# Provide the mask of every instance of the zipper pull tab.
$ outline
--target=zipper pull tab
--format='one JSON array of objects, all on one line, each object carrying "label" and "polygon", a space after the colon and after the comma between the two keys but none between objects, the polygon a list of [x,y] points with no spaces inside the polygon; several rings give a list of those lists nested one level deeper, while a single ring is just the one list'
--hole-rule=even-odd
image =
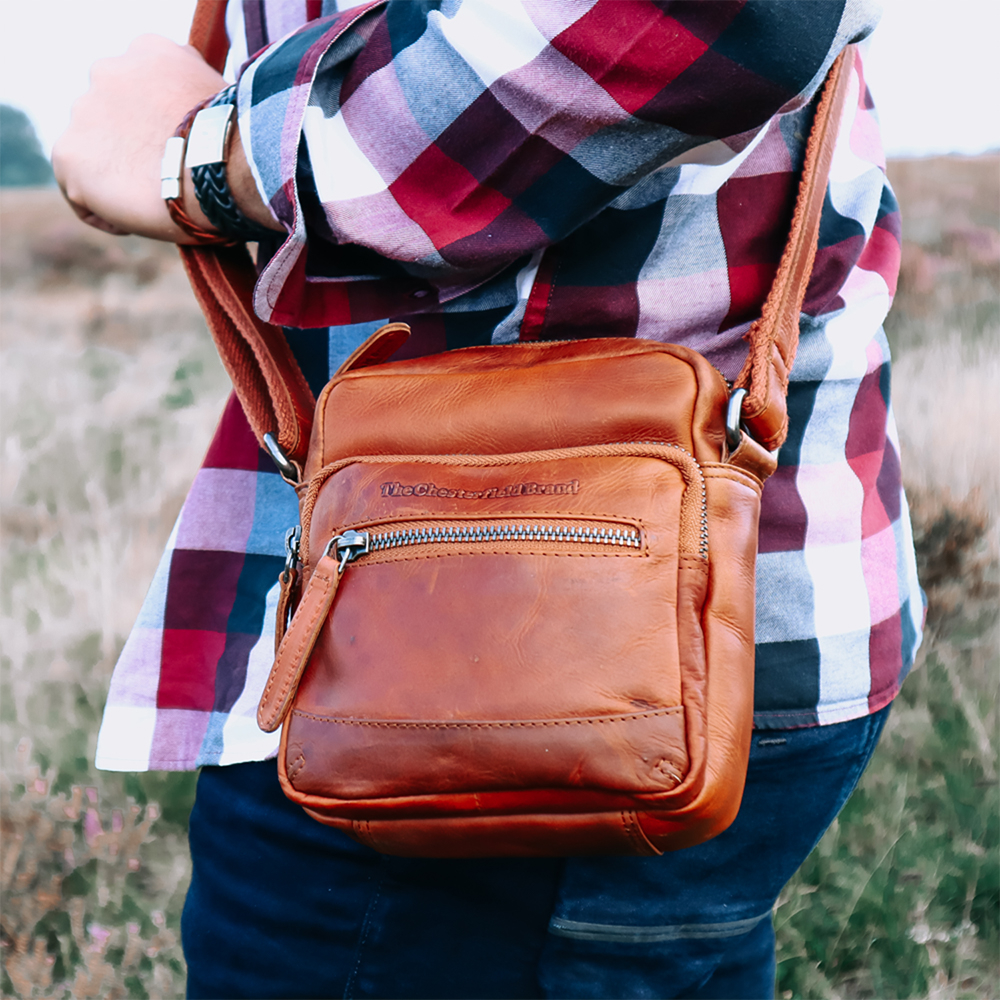
[{"label": "zipper pull tab", "polygon": [[286,558],[284,568],[279,577],[280,588],[275,629],[275,650],[276,654],[288,625],[290,617],[297,605],[299,593],[299,567],[301,527],[297,525],[287,530],[285,537]]},{"label": "zipper pull tab", "polygon": [[286,557],[283,578],[287,578],[296,568],[299,561],[299,555],[301,535],[301,526],[297,525],[288,529],[285,536],[285,543]]},{"label": "zipper pull tab", "polygon": [[338,574],[342,574],[347,564],[360,556],[369,552],[370,538],[369,533],[347,530],[343,534],[336,536],[328,543],[324,555],[331,555],[335,553],[339,559]]}]

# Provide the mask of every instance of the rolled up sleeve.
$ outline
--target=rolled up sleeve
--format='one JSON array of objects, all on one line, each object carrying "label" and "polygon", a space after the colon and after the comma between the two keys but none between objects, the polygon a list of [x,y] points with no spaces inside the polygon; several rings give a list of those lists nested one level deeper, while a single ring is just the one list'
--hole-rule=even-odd
[{"label": "rolled up sleeve", "polygon": [[291,325],[348,322],[355,318],[339,285],[377,281],[419,291],[438,303],[453,299],[512,264],[564,238],[653,171],[677,161],[719,163],[743,149],[768,120],[809,100],[842,47],[869,34],[878,18],[877,5],[859,0],[669,2],[607,0],[555,3],[542,0],[390,0],[310,22],[249,62],[240,79],[238,98],[241,133],[260,192],[290,235],[261,275],[255,306],[262,317]]}]

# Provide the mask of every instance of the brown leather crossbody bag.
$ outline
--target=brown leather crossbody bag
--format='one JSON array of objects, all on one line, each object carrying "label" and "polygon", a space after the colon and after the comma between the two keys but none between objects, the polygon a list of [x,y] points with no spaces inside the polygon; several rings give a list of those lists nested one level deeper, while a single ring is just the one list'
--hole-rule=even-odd
[{"label": "brown leather crossbody bag", "polygon": [[652,854],[701,842],[723,830],[737,814],[746,772],[752,721],[754,654],[754,581],[760,493],[786,431],[785,393],[797,343],[799,312],[814,258],[823,198],[853,53],[848,48],[832,68],[815,116],[788,244],[761,317],[751,328],[749,357],[733,389],[701,355],[684,347],[637,339],[606,339],[472,348],[386,364],[409,333],[403,324],[389,324],[356,351],[327,385],[315,405],[280,331],[257,320],[250,304],[253,274],[242,251],[183,248],[189,272],[250,423],[297,487],[301,513],[301,546],[284,573],[275,662],[257,713],[263,730],[282,728],[278,770],[285,793],[316,818],[385,853],[446,857],[503,855]]}]

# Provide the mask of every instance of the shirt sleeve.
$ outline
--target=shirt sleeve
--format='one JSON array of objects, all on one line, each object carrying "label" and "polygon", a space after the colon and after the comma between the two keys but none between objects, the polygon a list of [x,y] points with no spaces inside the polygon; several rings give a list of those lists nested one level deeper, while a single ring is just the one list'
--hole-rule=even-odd
[{"label": "shirt sleeve", "polygon": [[869,0],[658,2],[651,0],[520,0],[389,0],[310,22],[266,50],[243,70],[238,95],[240,131],[259,190],[289,235],[260,277],[255,305],[261,317],[295,326],[342,322],[333,285],[386,280],[443,303],[463,294],[513,263],[560,241],[653,171],[675,163],[720,163],[740,152],[775,114],[799,108],[811,98],[841,48],[871,32],[880,12]]}]

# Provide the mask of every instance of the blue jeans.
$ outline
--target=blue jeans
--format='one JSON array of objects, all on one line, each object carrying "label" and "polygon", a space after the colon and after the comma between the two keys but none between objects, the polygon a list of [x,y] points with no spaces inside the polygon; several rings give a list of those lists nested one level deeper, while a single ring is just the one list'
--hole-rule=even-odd
[{"label": "blue jeans", "polygon": [[753,998],[774,996],[775,957],[771,910],[778,895],[846,801],[873,753],[889,708],[872,716],[824,727],[754,732],[746,790],[738,817],[728,831],[704,844],[660,857],[444,860],[385,857],[310,819],[280,793],[274,761],[202,769],[190,829],[194,873],[181,922],[190,997],[379,997],[562,997]]}]

